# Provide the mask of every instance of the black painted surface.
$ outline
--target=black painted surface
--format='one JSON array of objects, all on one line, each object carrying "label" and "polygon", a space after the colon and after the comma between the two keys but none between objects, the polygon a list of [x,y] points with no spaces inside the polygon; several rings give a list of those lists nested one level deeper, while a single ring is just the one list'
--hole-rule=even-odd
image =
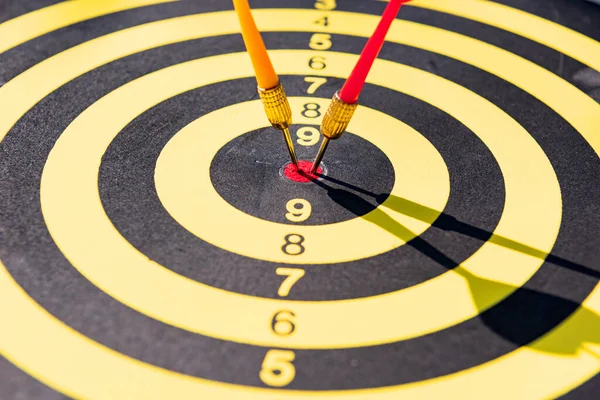
[{"label": "black painted surface", "polygon": [[[529,343],[567,318],[598,282],[600,275],[600,161],[587,144],[562,118],[526,93],[479,70],[441,56],[408,47],[387,44],[380,57],[426,70],[458,83],[492,101],[523,125],[546,152],[558,176],[563,197],[563,219],[557,244],[539,272],[509,298],[474,319],[442,331],[394,344],[354,349],[296,352],[297,377],[288,388],[321,390],[386,386],[441,376],[481,364]],[[145,362],[192,375],[241,384],[263,386],[255,373],[267,349],[208,338],[173,328],[135,312],[102,293],[73,269],[49,237],[39,206],[39,177],[49,150],[71,120],[105,94],[142,75],[181,62],[209,55],[243,50],[241,39],[237,36],[184,43],[145,52],[92,71],[48,96],[19,121],[0,145],[0,257],[19,284],[49,312],[83,334],[107,346]],[[449,271],[478,249],[489,237],[501,215],[504,196],[502,176],[488,150],[466,128],[449,116],[405,95],[368,85],[360,102],[401,119],[426,136],[442,154],[451,174],[452,194],[447,208],[431,229],[399,250],[360,262],[315,267],[296,285],[293,299],[327,300],[361,297],[402,289]],[[222,289],[272,298],[281,280],[269,278],[277,265],[236,256],[204,244],[171,220],[157,201],[152,180],[154,161],[163,144],[187,123],[212,109],[257,97],[251,80],[231,81],[222,104],[199,104],[206,90],[223,91],[220,86],[193,91],[166,101],[140,116],[121,132],[104,157],[99,183],[106,212],[123,235],[141,251],[176,272]],[[6,81],[49,56],[84,41],[115,30],[173,16],[231,8],[227,1],[184,1],[123,12],[62,29],[0,55],[0,75]],[[400,17],[466,34],[514,52],[554,72],[598,100],[597,72],[548,48],[500,30],[443,14],[408,6]],[[350,179],[321,180],[322,196],[314,201],[324,209],[338,210],[343,219],[363,214],[381,202],[392,178],[387,174],[377,187],[359,172]],[[503,2],[554,20],[598,39],[599,15],[596,5],[565,0],[508,1]],[[0,358],[0,398],[36,398],[53,399],[63,397]],[[306,48],[308,33],[265,34],[268,48]],[[359,53],[364,39],[334,36],[334,51]],[[600,381],[596,377],[564,397],[591,399],[600,391]],[[383,3],[340,1],[340,9],[380,14]],[[0,19],[11,17],[51,2],[24,2],[0,10]],[[305,95],[303,77],[284,77],[289,95]],[[568,356],[582,344],[576,340],[540,350]],[[281,2],[255,1],[257,7],[312,7],[313,1]],[[349,136],[347,149],[359,147],[363,155],[380,153],[361,145]],[[342,81],[331,79],[320,94],[328,98]],[[395,198],[398,207],[408,213],[417,206]],[[477,277],[469,276],[473,298],[477,300]],[[595,332],[586,332],[580,340],[598,342]],[[243,163],[243,156],[228,158],[228,164]],[[273,142],[273,153],[281,152],[281,142]],[[503,289],[503,283],[487,282],[492,288]],[[519,243],[511,243],[516,250],[529,251]],[[585,309],[588,318],[600,318]],[[266,212],[249,207],[246,212]]]}]

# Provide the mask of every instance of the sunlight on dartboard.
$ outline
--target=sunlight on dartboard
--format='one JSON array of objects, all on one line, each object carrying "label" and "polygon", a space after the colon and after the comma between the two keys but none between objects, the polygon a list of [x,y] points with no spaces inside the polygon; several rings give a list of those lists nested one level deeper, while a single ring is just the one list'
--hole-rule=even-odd
[{"label": "sunlight on dartboard", "polygon": [[0,399],[295,399],[318,398],[367,399],[597,399],[600,385],[600,6],[585,0],[233,0],[0,0],[0,381]]}]

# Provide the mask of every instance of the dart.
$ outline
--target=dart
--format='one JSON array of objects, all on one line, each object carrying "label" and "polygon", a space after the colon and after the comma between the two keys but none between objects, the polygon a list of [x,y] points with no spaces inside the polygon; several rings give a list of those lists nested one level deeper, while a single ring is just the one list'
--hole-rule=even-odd
[{"label": "dart", "polygon": [[336,92],[324,117],[321,126],[321,132],[324,138],[310,172],[313,174],[317,171],[330,141],[340,138],[347,128],[358,105],[358,100],[370,70],[382,47],[390,27],[397,15],[402,5],[411,0],[390,0],[375,31],[366,44],[352,72],[340,91]]},{"label": "dart", "polygon": [[286,95],[283,87],[273,67],[262,38],[253,18],[248,0],[233,0],[234,7],[238,16],[245,45],[250,56],[257,80],[258,92],[263,103],[266,114],[269,121],[275,129],[282,131],[289,153],[292,162],[297,168],[298,164],[289,128],[292,122],[292,112]]}]

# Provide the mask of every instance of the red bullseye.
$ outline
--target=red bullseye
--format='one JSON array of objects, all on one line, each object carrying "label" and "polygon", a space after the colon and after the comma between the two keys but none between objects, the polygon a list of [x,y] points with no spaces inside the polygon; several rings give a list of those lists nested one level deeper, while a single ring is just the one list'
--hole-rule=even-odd
[{"label": "red bullseye", "polygon": [[298,167],[291,163],[285,166],[283,172],[284,176],[291,180],[295,182],[302,183],[307,183],[318,179],[319,175],[323,174],[323,169],[319,166],[315,174],[310,174],[311,167],[313,166],[313,162],[305,160],[298,160]]}]

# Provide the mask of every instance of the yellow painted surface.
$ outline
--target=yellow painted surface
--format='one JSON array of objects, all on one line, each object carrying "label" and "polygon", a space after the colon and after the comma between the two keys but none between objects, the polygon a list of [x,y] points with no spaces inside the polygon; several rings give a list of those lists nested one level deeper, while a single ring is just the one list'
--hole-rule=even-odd
[{"label": "yellow painted surface", "polygon": [[[0,351],[7,359],[50,386],[71,396],[82,398],[249,398],[272,399],[317,397],[366,399],[429,398],[464,397],[465,387],[473,398],[555,398],[600,371],[600,289],[596,288],[579,310],[558,327],[528,346],[474,368],[442,377],[400,386],[352,391],[306,392],[252,388],[213,382],[164,370],[119,354],[81,335],[54,318],[31,299],[2,267],[0,271],[0,301],[12,307],[0,307],[0,319],[14,328],[0,331]],[[484,123],[490,115],[503,120],[506,116],[481,99],[465,102],[471,108],[468,113],[454,95],[470,98],[473,94],[450,84],[439,90],[444,81],[438,78],[428,87],[429,73],[415,72],[415,80],[399,77],[398,90],[425,99],[459,119],[481,137],[499,162],[507,184],[506,208],[494,238],[454,272],[439,278],[446,289],[434,295],[449,301],[453,295],[459,298],[459,312],[475,313],[510,293],[521,279],[533,273],[541,261],[538,257],[551,248],[560,222],[560,196],[556,194],[556,178],[544,155],[531,138],[518,125],[501,135]],[[0,123],[0,138],[31,107],[55,88],[83,73],[118,58],[153,47],[206,35],[234,33],[235,17],[232,13],[216,13],[209,15],[184,17],[133,28],[103,37],[66,51],[34,67],[0,88],[0,105],[4,113]],[[390,40],[445,54],[493,73],[531,93],[559,113],[576,128],[599,154],[600,150],[596,129],[600,118],[599,106],[583,93],[555,75],[516,56],[473,39],[412,23],[394,24]],[[127,253],[131,259],[121,260],[123,272],[108,289],[118,299],[127,303],[143,298],[146,288],[132,289],[131,282],[146,280],[155,285],[154,294],[159,296],[180,295],[174,292],[160,293],[170,282],[151,281],[170,272],[158,265],[151,266],[147,277],[135,273],[135,254]],[[319,12],[292,10],[262,10],[256,14],[260,26],[275,31],[310,31]],[[367,36],[374,26],[374,17],[332,11],[340,23],[330,25],[329,32]],[[360,338],[361,331],[351,337],[344,331],[338,338],[302,338],[305,345],[316,347],[330,339],[342,347]],[[75,193],[91,200],[79,206],[102,207],[95,198],[96,182],[87,182]],[[172,289],[194,297],[202,289],[173,274],[169,279],[178,282]],[[549,196],[520,202],[529,187],[521,182],[540,177],[541,181],[534,188]],[[278,301],[280,305],[291,304],[296,312],[306,306],[306,323],[324,311],[310,309],[311,303]],[[529,245],[535,251],[521,252],[502,246],[501,236]],[[59,167],[61,162],[56,156],[70,140],[69,135],[60,139],[46,174]],[[227,293],[229,302],[240,301],[241,307],[254,310],[254,298]],[[473,259],[483,252],[496,255],[497,264],[479,266]],[[264,340],[263,333],[254,321],[242,339],[251,343],[252,337]],[[381,313],[395,293],[363,301],[381,300],[380,307],[367,308],[374,314]],[[103,144],[83,141],[77,151],[101,152]],[[349,66],[332,63],[325,75],[347,74]],[[390,327],[372,327],[368,340],[390,334]],[[152,95],[155,88],[145,87],[143,78],[131,83],[129,88],[139,84],[140,96]],[[524,158],[506,148],[513,138],[523,145]],[[46,175],[42,188],[44,198],[58,189]],[[47,220],[53,235],[65,229],[61,221]],[[518,230],[511,221],[514,207],[524,220]],[[415,300],[422,310],[435,299],[419,295]],[[91,180],[97,178],[97,165],[95,170],[83,168],[81,174]],[[125,107],[112,117],[125,120],[131,111]],[[232,323],[219,320],[217,329],[226,333]],[[235,77],[248,76],[251,67],[247,63]],[[303,67],[294,63],[287,73],[303,73]],[[120,246],[119,238],[114,236],[105,245]],[[181,317],[173,309],[163,317],[174,319]],[[539,208],[546,211],[545,219],[535,220]],[[54,206],[50,198],[45,200],[45,214]],[[432,321],[438,325],[444,316],[432,314]],[[567,46],[559,36],[551,45]],[[76,120],[70,130],[78,141]],[[195,64],[183,64],[172,68],[179,71]],[[517,125],[515,121],[502,120],[507,127]],[[137,307],[157,306],[151,303],[135,303]],[[338,306],[333,302],[324,302],[323,308]],[[524,221],[536,221],[530,231]],[[39,340],[38,331],[45,331],[44,341]],[[65,162],[72,162],[73,154],[66,154]],[[210,80],[220,73],[210,69]],[[382,211],[398,206],[391,202]],[[388,219],[373,222],[386,226]],[[354,310],[359,311],[365,305],[359,302]],[[420,325],[414,334],[427,331]],[[553,29],[571,32],[554,24]],[[337,58],[333,53],[322,53],[327,57]],[[61,359],[61,368],[56,368],[56,359]],[[294,346],[303,347],[298,339]]]},{"label": "yellow painted surface", "polygon": [[[210,165],[218,150],[237,136],[270,125],[260,113],[262,104],[254,102],[234,106],[202,117],[186,127],[165,146],[157,162],[155,178],[159,198],[171,216],[192,233],[206,241],[225,250],[249,257],[274,262],[303,265],[347,262],[381,254],[402,245],[425,231],[438,216],[439,211],[422,220],[394,212],[393,218],[404,226],[407,231],[389,232],[368,220],[381,218],[379,211],[373,211],[367,218],[355,218],[348,221],[326,225],[291,225],[271,222],[244,213],[223,200],[214,188],[210,178]],[[386,154],[397,172],[391,195],[418,203],[435,210],[444,210],[450,193],[449,175],[441,155],[424,137],[405,124],[378,111],[363,107],[357,113],[349,130],[374,144]],[[324,111],[331,100],[311,97],[290,99],[295,122],[308,125],[321,122],[301,115],[303,103],[318,103]],[[305,251],[299,255],[285,254],[281,249],[285,236],[291,233],[301,235],[306,239],[304,243]],[[281,53],[277,51],[273,54],[288,74],[310,54]],[[238,57],[231,57],[238,71],[242,68]],[[209,135],[217,129],[220,135]],[[216,58],[213,65],[222,64]],[[110,102],[118,106],[120,100]],[[108,109],[105,114],[112,115]]]},{"label": "yellow painted surface", "polygon": [[75,1],[65,1],[23,15],[0,24],[0,54],[30,40],[56,30],[82,21],[104,15],[138,7],[169,2],[174,0],[79,0]]},{"label": "yellow painted surface", "polygon": [[[463,321],[499,301],[527,281],[540,266],[543,259],[488,242],[464,262],[464,267],[408,289],[369,298],[329,302],[280,301],[235,294],[192,281],[156,264],[138,251],[121,236],[104,213],[96,181],[103,153],[120,130],[145,110],[174,95],[205,84],[252,75],[242,53],[197,60],[156,72],[112,92],[80,115],[61,136],[50,155],[42,177],[42,210],[52,237],[73,266],[97,286],[126,305],[152,317],[193,332],[244,343],[297,348],[334,348],[387,343],[428,333]],[[210,183],[209,166],[215,152],[238,134],[269,125],[260,112],[260,102],[237,106],[202,117],[179,133],[165,148],[157,164],[156,183],[159,196],[169,213],[192,233],[224,249],[255,258],[299,264],[348,261],[375,255],[399,246],[428,227],[439,212],[417,219],[391,209],[388,204],[362,218],[324,226],[293,226],[268,222],[242,213],[220,198]],[[454,115],[481,137],[498,161],[506,183],[506,207],[495,233],[538,247],[548,253],[554,243],[560,223],[560,194],[557,180],[545,155],[525,130],[491,103],[455,84],[428,73],[381,60],[377,76],[403,77],[384,83],[389,87],[420,98]],[[442,210],[449,194],[448,176],[440,156],[423,137],[391,118],[363,107],[350,129],[386,150],[399,174],[392,194],[433,210]],[[303,329],[290,338],[274,335],[266,323],[280,308],[295,310]],[[275,51],[274,55],[286,73],[298,73],[310,51]],[[285,234],[303,234],[308,250],[300,256],[289,256],[280,251]],[[336,65],[352,65],[352,56],[329,52],[328,74],[338,75]],[[290,98],[296,113],[307,99]],[[211,80],[193,73],[199,68],[211,72]],[[394,319],[383,318],[388,309],[400,310]],[[218,309],[196,308],[196,304],[219,304]],[[339,247],[340,236],[352,246]],[[201,135],[219,130],[221,135]],[[313,99],[327,105],[328,99]],[[371,129],[374,119],[380,129]],[[492,278],[497,285],[486,284]]]}]

